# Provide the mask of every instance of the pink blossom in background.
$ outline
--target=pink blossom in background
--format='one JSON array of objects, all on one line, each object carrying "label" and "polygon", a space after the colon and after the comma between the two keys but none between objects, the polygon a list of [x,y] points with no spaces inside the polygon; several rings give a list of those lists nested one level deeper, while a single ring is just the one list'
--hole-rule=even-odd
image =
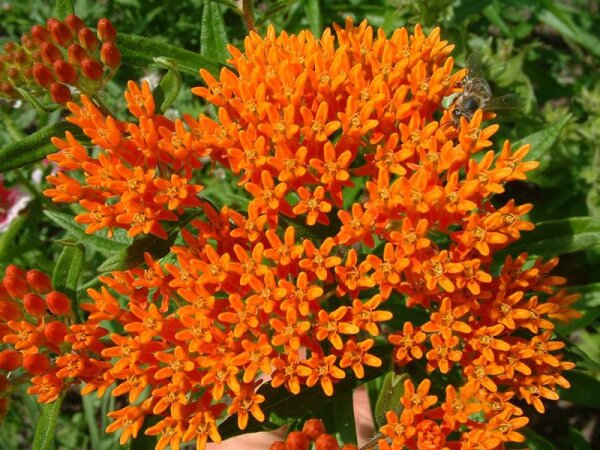
[{"label": "pink blossom in background", "polygon": [[4,232],[31,200],[31,196],[27,193],[22,191],[17,187],[13,187],[7,188],[4,184],[4,179],[0,176],[0,233]]}]

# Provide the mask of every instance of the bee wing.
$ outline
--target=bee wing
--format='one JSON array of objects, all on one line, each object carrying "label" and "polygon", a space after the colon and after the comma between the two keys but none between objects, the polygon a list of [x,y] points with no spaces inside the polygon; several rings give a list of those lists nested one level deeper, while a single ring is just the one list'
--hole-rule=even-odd
[{"label": "bee wing", "polygon": [[491,98],[492,92],[488,82],[481,78],[471,78],[465,86],[464,94],[468,96],[475,96],[479,97],[482,101],[487,102]]},{"label": "bee wing", "polygon": [[513,110],[520,109],[524,106],[525,102],[523,98],[515,94],[507,94],[502,96],[493,98],[487,102],[484,109],[488,111],[492,111]]},{"label": "bee wing", "polygon": [[467,58],[466,63],[466,67],[468,70],[468,78],[476,78],[482,71],[482,66],[481,55],[478,53],[471,53]]}]

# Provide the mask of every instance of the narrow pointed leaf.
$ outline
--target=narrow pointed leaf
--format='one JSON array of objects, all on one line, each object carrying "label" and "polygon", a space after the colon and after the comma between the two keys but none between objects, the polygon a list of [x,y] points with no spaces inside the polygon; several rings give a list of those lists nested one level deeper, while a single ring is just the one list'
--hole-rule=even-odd
[{"label": "narrow pointed leaf", "polygon": [[336,401],[332,408],[336,434],[341,442],[348,443],[357,443],[356,429],[354,412],[353,391],[349,391],[341,394],[336,394]]},{"label": "narrow pointed leaf", "polygon": [[73,303],[72,308],[79,320],[79,312],[77,300],[77,290],[80,276],[85,264],[85,250],[82,244],[75,244],[71,245],[66,245],[58,258],[52,277],[52,282],[54,289],[67,295]]},{"label": "narrow pointed leaf", "polygon": [[572,117],[572,115],[568,114],[559,121],[540,131],[531,134],[513,143],[512,148],[518,148],[526,144],[531,144],[531,149],[526,158],[528,160],[542,160],[547,152],[557,140],[562,130]]},{"label": "narrow pointed leaf", "polygon": [[182,85],[182,80],[181,75],[177,69],[169,69],[153,92],[154,99],[157,106],[161,112],[165,112],[175,101]]},{"label": "narrow pointed leaf", "polygon": [[570,382],[571,387],[567,389],[558,387],[558,392],[560,396],[561,400],[565,400],[580,406],[591,408],[600,408],[600,381],[592,376],[579,371],[568,371],[562,375]]},{"label": "narrow pointed leaf", "polygon": [[53,403],[41,405],[41,414],[37,423],[34,436],[32,447],[33,450],[49,450],[53,448],[54,435],[62,403],[62,395]]},{"label": "narrow pointed leaf", "polygon": [[319,0],[306,0],[305,6],[307,19],[310,25],[310,29],[315,36],[320,36],[323,30],[321,9],[320,7]]},{"label": "narrow pointed leaf", "polygon": [[122,59],[124,63],[141,66],[165,67],[155,60],[158,58],[165,58],[173,61],[177,69],[182,72],[195,76],[197,76],[200,68],[204,68],[214,74],[218,73],[222,65],[216,60],[191,51],[156,40],[150,38],[122,33],[118,33],[118,38],[117,43],[122,54]]},{"label": "narrow pointed leaf", "polygon": [[592,247],[600,243],[600,220],[589,217],[571,217],[573,218],[541,222],[537,224],[535,230],[523,234],[521,239],[507,248],[496,254],[498,260],[504,260],[506,254],[517,255],[524,251],[531,255],[544,256],[553,256],[581,251]]},{"label": "narrow pointed leaf", "polygon": [[517,430],[527,438],[525,442],[530,450],[557,450],[555,446],[551,442],[539,435],[529,428],[528,427]]},{"label": "narrow pointed leaf", "polygon": [[57,151],[56,147],[50,142],[50,138],[54,136],[62,136],[67,131],[71,131],[76,137],[81,135],[81,130],[74,125],[66,121],[61,121],[43,128],[23,139],[0,148],[0,173],[17,168],[29,165],[44,159],[48,155]]},{"label": "narrow pointed leaf", "polygon": [[205,0],[204,5],[201,23],[200,48],[200,53],[204,56],[220,62],[225,63],[228,57],[227,46],[228,42],[228,38],[222,13],[219,4],[211,0]]},{"label": "narrow pointed leaf", "polygon": [[81,225],[75,222],[72,216],[68,214],[51,211],[43,211],[51,220],[64,229],[72,236],[87,247],[105,255],[112,255],[127,248],[127,243],[119,242],[114,239],[109,239],[98,236],[85,233],[85,228]]},{"label": "narrow pointed leaf", "polygon": [[404,393],[404,382],[409,378],[407,374],[397,374],[392,370],[385,375],[383,382],[375,408],[375,419],[377,425],[382,426],[386,423],[386,415],[388,411],[394,411],[398,416],[402,409],[402,406],[400,401]]}]

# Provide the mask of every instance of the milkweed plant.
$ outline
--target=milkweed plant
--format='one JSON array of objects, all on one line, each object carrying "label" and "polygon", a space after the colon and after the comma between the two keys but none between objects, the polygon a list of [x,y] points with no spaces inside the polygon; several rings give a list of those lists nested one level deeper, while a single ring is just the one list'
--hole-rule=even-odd
[{"label": "milkweed plant", "polygon": [[[507,196],[506,184],[524,181],[537,166],[526,140],[517,144],[496,139],[495,114],[480,107],[469,117],[452,115],[470,73],[457,67],[443,29],[399,26],[389,34],[361,19],[342,18],[316,35],[307,29],[295,33],[256,24],[250,2],[232,3],[248,30],[242,46],[222,45],[220,52],[199,54],[139,36],[117,32],[109,17],[85,24],[65,1],[58,3],[57,14],[27,31],[18,42],[7,42],[0,57],[0,95],[5,105],[28,102],[40,111],[60,110],[60,120],[0,149],[0,170],[18,181],[0,185],[0,222],[6,234],[35,195],[55,228],[55,267],[24,267],[7,260],[0,283],[0,418],[9,414],[18,395],[28,395],[43,405],[34,447],[50,448],[56,418],[69,392],[114,399],[105,413],[105,433],[117,433],[119,445],[140,448],[197,448],[245,433],[287,426],[264,449],[359,449],[352,412],[352,390],[368,386],[375,427],[361,447],[376,449],[487,449],[526,448],[527,424],[570,388],[569,375],[578,361],[566,337],[556,333],[555,325],[581,317],[574,305],[579,295],[563,287],[566,278],[553,273],[559,258],[536,256],[534,224],[528,216],[534,205]],[[119,69],[129,64],[158,68],[160,83],[119,78]],[[193,79],[192,93],[202,107],[193,113],[176,107],[183,73]],[[217,194],[232,179],[235,195],[230,203]],[[30,166],[42,174],[37,183],[22,176]],[[342,427],[337,419],[345,414],[353,422]]]}]

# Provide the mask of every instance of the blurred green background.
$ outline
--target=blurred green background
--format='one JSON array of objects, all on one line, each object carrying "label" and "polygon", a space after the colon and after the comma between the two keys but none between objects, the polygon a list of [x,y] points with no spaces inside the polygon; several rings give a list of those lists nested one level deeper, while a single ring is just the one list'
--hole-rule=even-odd
[{"label": "blurred green background", "polygon": [[[489,81],[495,95],[514,92],[526,100],[523,110],[498,115],[501,128],[495,138],[495,148],[499,150],[505,138],[515,141],[538,132],[550,134],[554,143],[548,148],[532,149],[542,166],[524,183],[512,183],[500,201],[513,197],[520,203],[531,202],[536,206],[530,216],[534,222],[585,216],[600,218],[600,1],[505,0],[499,1],[445,0],[414,1],[410,0],[339,1],[333,0],[255,1],[255,19],[260,33],[271,23],[278,30],[294,32],[307,28],[318,34],[333,22],[342,23],[348,15],[358,22],[367,19],[371,25],[383,28],[388,34],[398,27],[421,23],[427,33],[435,26],[441,26],[443,38],[456,45],[454,53],[458,66],[463,66],[469,54],[481,54],[484,77]],[[75,0],[75,12],[91,27],[102,17],[108,17],[119,31],[153,38],[201,53],[201,26],[206,0],[163,1],[159,0]],[[534,449],[600,449],[598,392],[590,392],[590,396],[574,404],[564,401],[551,405],[546,415],[528,414],[532,420],[529,446]],[[569,284],[583,286],[586,293],[580,304],[584,317],[575,324],[561,329],[594,361],[600,361],[600,266],[600,245],[584,251],[562,255],[558,271],[569,279]],[[50,271],[61,249],[54,241],[63,232],[41,214],[43,199],[35,195],[18,228],[0,235],[0,270],[10,263]],[[71,391],[61,415],[56,444],[57,449],[110,449],[116,446],[115,437],[102,434],[107,420],[94,412],[107,409],[114,400],[81,399]],[[0,1],[0,43],[17,39],[34,24],[42,23],[53,14],[53,1]],[[0,430],[0,450],[27,449],[40,410],[34,400],[24,394],[18,397]],[[40,114],[24,103],[18,106],[1,103],[0,147],[59,118],[63,113]],[[107,101],[118,109],[123,106],[122,93],[127,80],[161,75],[149,69],[124,65],[107,88]],[[220,7],[229,41],[240,48],[246,29],[240,15],[227,6],[228,0],[212,1]],[[190,93],[189,88],[200,83],[199,77],[184,76],[184,86],[175,104],[177,111],[195,113],[204,107]],[[5,185],[21,183],[31,177],[31,169],[20,169],[5,175]],[[590,362],[587,372],[598,380],[600,370]]]}]

